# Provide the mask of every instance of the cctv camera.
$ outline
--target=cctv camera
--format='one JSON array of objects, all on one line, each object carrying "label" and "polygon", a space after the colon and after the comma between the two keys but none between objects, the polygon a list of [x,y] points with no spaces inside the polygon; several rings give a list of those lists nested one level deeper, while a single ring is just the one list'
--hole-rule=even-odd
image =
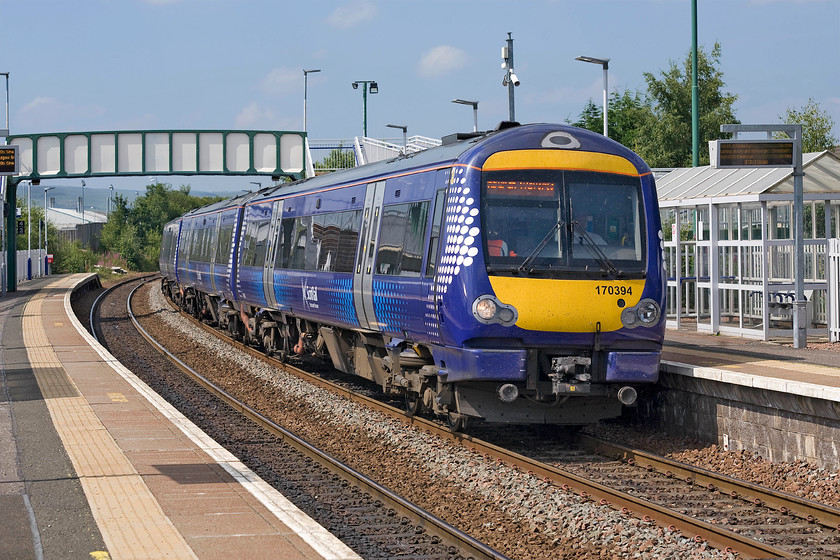
[{"label": "cctv camera", "polygon": [[503,87],[507,87],[509,82],[508,81],[507,75],[506,73],[503,77],[502,82]]},{"label": "cctv camera", "polygon": [[518,86],[520,85],[520,81],[516,75],[515,73],[511,72],[510,75],[510,80],[513,84],[514,86]]}]

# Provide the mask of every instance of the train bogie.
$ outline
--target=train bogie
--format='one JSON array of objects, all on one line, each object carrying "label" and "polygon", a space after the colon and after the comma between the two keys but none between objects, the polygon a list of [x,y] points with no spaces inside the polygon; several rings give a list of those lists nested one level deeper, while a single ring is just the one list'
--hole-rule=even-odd
[{"label": "train bogie", "polygon": [[166,226],[160,266],[172,295],[238,337],[276,354],[309,353],[328,359],[336,369],[372,380],[388,393],[404,395],[409,413],[427,411],[447,418],[454,427],[462,427],[466,418],[481,418],[494,422],[584,424],[615,416],[636,398],[636,387],[656,382],[664,328],[664,288],[660,224],[652,173],[632,152],[597,134],[559,125],[531,125],[506,128],[421,153],[279,187],[194,212]]}]

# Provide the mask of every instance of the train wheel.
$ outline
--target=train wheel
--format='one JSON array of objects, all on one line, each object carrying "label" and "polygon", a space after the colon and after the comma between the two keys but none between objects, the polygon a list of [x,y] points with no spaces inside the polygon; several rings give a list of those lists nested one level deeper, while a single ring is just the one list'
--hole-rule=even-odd
[{"label": "train wheel", "polygon": [[414,416],[420,412],[422,404],[422,400],[417,392],[410,391],[405,392],[405,408],[407,416]]},{"label": "train wheel", "polygon": [[463,431],[466,427],[467,423],[467,417],[458,413],[448,412],[446,416],[447,424],[451,432],[455,433]]}]

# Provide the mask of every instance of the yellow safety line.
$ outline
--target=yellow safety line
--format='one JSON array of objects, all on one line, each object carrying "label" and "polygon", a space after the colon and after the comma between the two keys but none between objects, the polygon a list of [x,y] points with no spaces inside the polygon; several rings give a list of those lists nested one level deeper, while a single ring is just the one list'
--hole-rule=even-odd
[{"label": "yellow safety line", "polygon": [[[24,309],[23,322],[23,337],[31,365],[55,427],[64,445],[89,502],[92,512],[112,558],[198,558],[162,510],[143,480],[97,417],[87,401],[67,374],[47,338],[41,317],[42,306],[45,295],[42,290],[30,299]],[[70,288],[78,279],[71,277],[51,284],[48,288]],[[102,554],[100,550],[90,555]]]}]

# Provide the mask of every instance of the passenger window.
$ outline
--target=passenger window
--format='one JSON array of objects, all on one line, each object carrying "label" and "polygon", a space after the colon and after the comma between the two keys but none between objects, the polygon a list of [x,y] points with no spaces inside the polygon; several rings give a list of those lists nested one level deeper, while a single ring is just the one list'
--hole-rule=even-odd
[{"label": "passenger window", "polygon": [[429,201],[391,205],[385,207],[382,217],[375,269],[376,274],[398,276],[420,276],[426,223],[428,218]]},{"label": "passenger window", "polygon": [[432,221],[432,230],[429,242],[428,251],[428,259],[425,274],[427,278],[433,277],[436,269],[436,261],[439,248],[440,233],[443,210],[445,203],[445,188],[438,191],[435,199],[434,214]]}]

